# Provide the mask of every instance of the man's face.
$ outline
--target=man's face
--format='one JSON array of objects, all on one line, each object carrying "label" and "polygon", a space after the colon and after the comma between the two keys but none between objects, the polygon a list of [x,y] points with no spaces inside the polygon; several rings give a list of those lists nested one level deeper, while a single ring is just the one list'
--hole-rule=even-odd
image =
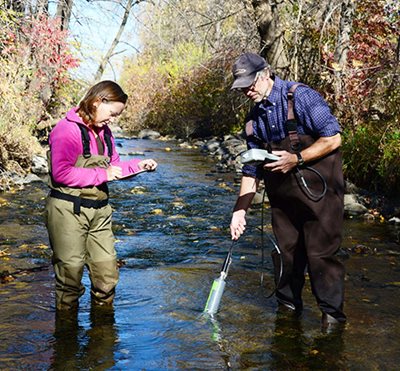
[{"label": "man's face", "polygon": [[252,100],[257,103],[262,101],[270,92],[272,88],[273,82],[274,81],[269,78],[269,74],[266,70],[262,72],[257,74],[252,84],[246,88],[240,89],[246,96]]},{"label": "man's face", "polygon": [[265,96],[269,88],[269,80],[268,75],[264,73],[259,73],[261,74],[257,74],[253,82],[249,87],[243,88],[241,90],[247,97],[257,103],[261,101]]}]

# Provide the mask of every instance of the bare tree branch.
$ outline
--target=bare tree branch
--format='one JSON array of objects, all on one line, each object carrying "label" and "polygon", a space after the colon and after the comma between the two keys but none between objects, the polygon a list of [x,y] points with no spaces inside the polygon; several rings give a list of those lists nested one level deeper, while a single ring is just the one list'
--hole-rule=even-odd
[{"label": "bare tree branch", "polygon": [[114,51],[120,41],[121,36],[124,30],[129,17],[129,15],[133,6],[138,4],[144,0],[136,0],[134,3],[133,0],[128,0],[120,26],[116,35],[109,49],[101,61],[97,71],[95,75],[95,81],[99,81],[104,72],[105,68],[107,64],[111,64],[110,60],[113,55],[115,55]]},{"label": "bare tree branch", "polygon": [[231,17],[236,15],[246,9],[244,7],[240,9],[239,10],[222,17],[221,17],[217,19],[212,19],[208,22],[197,26],[197,28],[201,28],[207,26],[212,25],[216,23],[227,19]]}]

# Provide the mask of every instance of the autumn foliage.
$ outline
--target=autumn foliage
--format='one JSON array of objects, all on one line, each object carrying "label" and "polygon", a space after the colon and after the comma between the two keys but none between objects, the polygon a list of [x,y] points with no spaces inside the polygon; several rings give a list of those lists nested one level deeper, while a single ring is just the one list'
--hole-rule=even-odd
[{"label": "autumn foliage", "polygon": [[33,74],[35,78],[39,79],[39,88],[49,83],[57,87],[61,84],[68,83],[69,79],[68,72],[69,70],[78,66],[79,62],[70,52],[67,39],[68,35],[68,31],[64,30],[60,30],[60,20],[51,18],[41,14],[37,19],[33,20],[29,23],[25,24],[21,27],[20,31],[23,36],[23,44],[30,46],[29,54],[25,57],[32,59],[34,68]]},{"label": "autumn foliage", "polygon": [[339,102],[342,106],[341,111],[346,113],[342,115],[346,123],[345,132],[344,150],[346,175],[358,184],[367,188],[394,193],[400,191],[400,64],[399,55],[400,39],[400,6],[398,2],[387,2],[379,1],[367,0],[359,3],[353,25],[354,31],[351,40],[351,46],[349,52],[349,64],[344,84],[345,88]]},{"label": "autumn foliage", "polygon": [[28,19],[21,14],[8,10],[4,14],[0,9],[0,155],[0,181],[13,172],[23,173],[30,168],[32,154],[42,150],[33,134],[41,120],[51,118],[58,101],[59,94],[69,83],[68,71],[78,65],[78,60],[71,55],[67,39],[67,32],[59,30],[59,24],[57,20],[42,15],[37,18]]},{"label": "autumn foliage", "polygon": [[[160,66],[148,64],[148,70],[143,69],[143,64],[140,72],[136,70],[136,65],[132,65],[126,72],[129,76],[122,81],[130,98],[126,116],[126,127],[133,131],[148,127],[158,130],[164,134],[186,139],[191,138],[205,137],[213,135],[221,136],[239,129],[237,116],[240,110],[234,110],[241,104],[241,97],[230,91],[231,79],[226,73],[230,68],[230,59],[224,54],[206,58],[200,62],[192,61],[187,65],[183,64],[178,67],[173,61],[165,62]],[[182,54],[182,59],[186,58]],[[245,110],[241,110],[243,115]]]},{"label": "autumn foliage", "polygon": [[[396,0],[334,1],[270,2],[266,1],[246,2],[235,0],[158,1],[145,2],[140,31],[141,51],[133,57],[126,59],[120,82],[130,97],[123,124],[128,130],[137,131],[143,128],[151,128],[183,138],[228,134],[241,129],[249,104],[243,97],[230,91],[232,62],[243,51],[263,52],[272,57],[274,35],[281,40],[276,54],[282,55],[280,71],[289,79],[303,82],[316,89],[324,95],[341,123],[343,130],[343,151],[346,176],[358,185],[372,189],[396,192],[400,190],[400,3]],[[69,71],[77,66],[79,61],[71,54],[67,31],[62,31],[58,20],[48,16],[20,14],[9,9],[0,11],[0,173],[20,167],[20,172],[29,169],[31,153],[36,150],[33,137],[42,132],[43,123],[52,123],[60,117],[62,111],[76,102],[79,82],[70,80]],[[349,42],[341,49],[341,36]],[[337,60],[340,49],[346,58]],[[342,26],[342,20],[347,20],[348,29]]]},{"label": "autumn foliage", "polygon": [[[343,148],[346,177],[359,185],[371,189],[390,191],[400,190],[400,154],[399,141],[400,93],[399,89],[400,6],[398,2],[390,0],[368,0],[361,2],[347,3],[354,8],[345,65],[339,65],[335,55],[338,39],[342,3],[327,8],[325,13],[321,12],[326,1],[318,5],[311,1],[303,1],[301,9],[296,1],[282,8],[281,21],[284,25],[286,49],[280,51],[287,54],[290,64],[287,77],[308,84],[322,93],[326,98],[339,119],[343,129]],[[242,39],[236,44],[225,44],[223,49],[213,49],[198,43],[201,26],[196,28],[195,37],[189,32],[196,27],[196,14],[203,12],[204,8],[192,13],[191,26],[186,33],[172,35],[169,28],[164,28],[157,39],[152,33],[144,53],[126,65],[123,80],[132,98],[129,114],[128,127],[134,130],[145,127],[155,128],[166,134],[173,134],[183,137],[194,137],[200,135],[219,135],[237,130],[241,127],[248,105],[229,91],[231,80],[230,67],[235,57],[244,50],[256,51],[251,43],[255,28],[247,27],[248,40]],[[205,50],[200,59],[183,68],[178,67],[179,74],[173,69],[179,65],[178,60],[187,60],[189,55],[195,54],[199,49]],[[225,24],[219,24],[223,40],[231,32],[232,18]],[[309,16],[316,10],[326,18]],[[173,25],[182,31],[183,24],[177,25],[174,20]],[[177,53],[180,44],[184,52]],[[207,40],[208,34],[203,34],[203,40]],[[249,10],[249,17],[253,16]]]}]

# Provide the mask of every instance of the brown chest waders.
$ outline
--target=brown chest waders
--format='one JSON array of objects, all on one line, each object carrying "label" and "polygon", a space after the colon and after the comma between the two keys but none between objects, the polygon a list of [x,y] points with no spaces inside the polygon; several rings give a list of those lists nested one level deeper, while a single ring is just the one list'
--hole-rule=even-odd
[{"label": "brown chest waders", "polygon": [[[324,196],[318,199],[306,192],[295,170],[285,174],[272,172],[266,172],[264,181],[271,206],[273,230],[280,248],[283,261],[283,275],[278,280],[279,268],[276,264],[278,259],[273,251],[273,260],[275,264],[275,275],[278,286],[276,292],[277,299],[283,303],[291,304],[300,312],[303,306],[301,295],[305,280],[305,270],[308,270],[311,283],[312,291],[322,312],[327,313],[342,321],[346,318],[343,312],[344,288],[344,267],[334,256],[340,246],[342,235],[344,184],[340,151],[336,150],[320,159],[307,163],[301,170],[308,187],[315,194]],[[310,136],[297,134],[293,111],[291,117],[289,112],[289,124],[289,135],[282,142],[271,143],[272,150],[284,150],[294,153],[311,145],[315,140]],[[326,184],[326,190],[320,176],[322,176]],[[307,170],[308,166],[317,171]],[[289,111],[294,109],[289,107]]]},{"label": "brown chest waders", "polygon": [[[68,309],[77,307],[79,298],[86,291],[81,283],[84,267],[88,267],[91,283],[91,292],[92,300],[98,304],[111,304],[115,294],[115,289],[119,276],[111,222],[112,210],[108,202],[108,189],[106,183],[98,187],[74,188],[55,183],[50,177],[49,183],[51,190],[47,199],[45,213],[50,242],[53,252],[52,262],[54,267],[56,282],[56,309]],[[79,156],[76,162],[75,167],[91,168],[98,167],[107,168],[109,164],[109,157],[103,155],[104,145],[99,148],[100,155],[88,155],[87,151],[89,147],[84,141],[84,154]]]}]

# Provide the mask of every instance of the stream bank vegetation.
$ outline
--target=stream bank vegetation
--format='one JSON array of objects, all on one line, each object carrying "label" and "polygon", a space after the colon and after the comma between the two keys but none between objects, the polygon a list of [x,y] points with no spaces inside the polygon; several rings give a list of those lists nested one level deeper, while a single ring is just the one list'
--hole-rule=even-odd
[{"label": "stream bank vegetation", "polygon": [[[342,125],[344,166],[346,177],[359,186],[374,191],[397,194],[400,190],[400,3],[395,0],[325,0],[317,2],[309,0],[271,2],[267,0],[198,0],[156,0],[152,2],[121,0],[124,11],[121,15],[121,32],[130,14],[136,18],[139,30],[140,50],[133,56],[126,58],[119,81],[130,97],[121,125],[132,133],[148,127],[164,134],[187,139],[236,133],[240,131],[250,103],[238,94],[230,91],[232,62],[243,51],[261,52],[281,77],[306,83],[324,95]],[[95,81],[85,82],[72,79],[70,73],[80,62],[71,52],[71,42],[68,38],[68,21],[73,13],[73,1],[59,0],[56,16],[50,15],[45,1],[37,1],[35,8],[30,2],[6,0],[0,10],[0,179],[12,171],[29,172],[31,154],[40,150],[39,143],[45,143],[49,129],[71,105],[76,104],[83,90]],[[95,79],[101,79],[105,64],[112,63],[113,52],[110,48],[102,62]],[[120,37],[119,33],[114,39],[113,48]]]}]

